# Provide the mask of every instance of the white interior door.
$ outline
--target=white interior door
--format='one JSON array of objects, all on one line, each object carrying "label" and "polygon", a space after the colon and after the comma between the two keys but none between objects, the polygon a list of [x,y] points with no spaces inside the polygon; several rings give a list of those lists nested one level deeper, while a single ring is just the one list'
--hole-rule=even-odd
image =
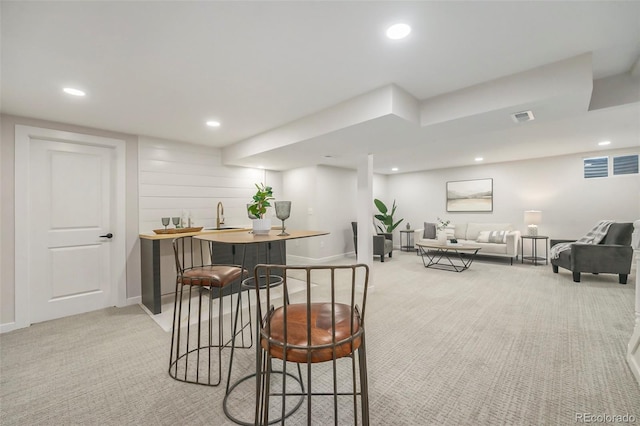
[{"label": "white interior door", "polygon": [[116,237],[123,238],[124,234],[110,238],[103,236],[115,232],[114,212],[112,202],[114,191],[114,148],[42,139],[31,139],[30,145],[29,186],[29,316],[32,323],[99,309],[116,304],[117,278],[114,273],[111,245]]}]

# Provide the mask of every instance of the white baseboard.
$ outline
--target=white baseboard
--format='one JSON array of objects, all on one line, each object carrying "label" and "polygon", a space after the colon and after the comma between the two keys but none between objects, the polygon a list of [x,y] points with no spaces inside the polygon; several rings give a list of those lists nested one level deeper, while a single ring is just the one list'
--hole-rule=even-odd
[{"label": "white baseboard", "polygon": [[311,258],[299,256],[291,255],[287,255],[287,265],[312,265],[323,264],[343,260],[347,257],[353,255],[353,252],[349,253],[336,255],[320,258]]},{"label": "white baseboard", "polygon": [[17,329],[24,328],[24,326],[20,326],[15,322],[12,322],[8,323],[0,324],[0,334],[1,334],[12,331]]},{"label": "white baseboard", "polygon": [[[1,334],[19,329],[28,327],[30,324],[24,325],[20,325],[14,321],[12,322],[0,324],[0,334]],[[140,304],[141,306],[141,296],[136,296],[138,297],[133,297],[126,299],[125,306]]]},{"label": "white baseboard", "polygon": [[134,297],[128,298],[127,297],[125,306],[135,305],[138,304],[142,304],[142,300],[141,296],[136,296],[138,297]]}]

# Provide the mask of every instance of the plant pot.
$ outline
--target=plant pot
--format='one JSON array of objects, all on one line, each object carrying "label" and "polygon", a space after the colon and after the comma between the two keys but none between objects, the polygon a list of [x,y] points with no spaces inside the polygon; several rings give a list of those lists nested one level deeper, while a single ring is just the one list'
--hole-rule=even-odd
[{"label": "plant pot", "polygon": [[437,231],[437,239],[440,244],[446,244],[447,240],[447,236],[445,231],[443,230],[441,231]]},{"label": "plant pot", "polygon": [[252,224],[253,222],[253,233],[256,235],[263,235],[268,234],[271,229],[271,219],[269,218],[264,218],[262,219],[253,219]]}]

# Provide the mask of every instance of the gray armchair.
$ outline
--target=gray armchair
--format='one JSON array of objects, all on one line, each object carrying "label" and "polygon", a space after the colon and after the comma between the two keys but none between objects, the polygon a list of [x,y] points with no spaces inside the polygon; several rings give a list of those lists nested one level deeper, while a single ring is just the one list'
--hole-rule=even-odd
[{"label": "gray armchair", "polygon": [[[631,267],[633,252],[631,245],[631,238],[634,228],[633,223],[612,223],[606,236],[599,244],[573,244],[569,250],[562,251],[557,259],[550,259],[554,273],[558,273],[559,266],[573,272],[573,282],[580,282],[580,272],[589,272],[594,274],[605,273],[619,274],[619,284],[626,284]],[[550,246],[565,242],[573,242],[573,240],[562,240],[550,239]]]},{"label": "gray armchair", "polygon": [[[390,259],[392,257],[393,245],[392,237],[392,233],[380,233],[376,235],[373,235],[373,252],[374,256],[380,256],[382,262],[384,262],[385,255],[388,254]],[[355,251],[357,256],[357,222],[351,222],[353,232],[353,236]]]}]

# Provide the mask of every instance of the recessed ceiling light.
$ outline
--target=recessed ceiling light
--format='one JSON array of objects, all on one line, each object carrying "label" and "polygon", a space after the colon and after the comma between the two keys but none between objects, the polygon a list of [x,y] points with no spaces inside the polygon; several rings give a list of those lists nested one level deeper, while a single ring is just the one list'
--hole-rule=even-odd
[{"label": "recessed ceiling light", "polygon": [[211,120],[206,122],[206,125],[210,127],[220,127],[221,123],[217,121]]},{"label": "recessed ceiling light", "polygon": [[476,157],[475,160],[476,162],[480,162],[483,161],[483,157]]},{"label": "recessed ceiling light", "polygon": [[408,36],[411,31],[411,27],[408,25],[403,23],[399,23],[391,26],[387,29],[386,34],[388,38],[395,40],[402,39]]},{"label": "recessed ceiling light", "polygon": [[399,169],[396,167],[394,167],[390,170],[394,171],[398,171]]},{"label": "recessed ceiling light", "polygon": [[64,88],[63,91],[68,94],[81,97],[86,95],[87,94],[83,91],[78,89],[72,88]]},{"label": "recessed ceiling light", "polygon": [[603,146],[605,146],[611,144],[611,141],[602,141],[598,143],[598,145]]}]

